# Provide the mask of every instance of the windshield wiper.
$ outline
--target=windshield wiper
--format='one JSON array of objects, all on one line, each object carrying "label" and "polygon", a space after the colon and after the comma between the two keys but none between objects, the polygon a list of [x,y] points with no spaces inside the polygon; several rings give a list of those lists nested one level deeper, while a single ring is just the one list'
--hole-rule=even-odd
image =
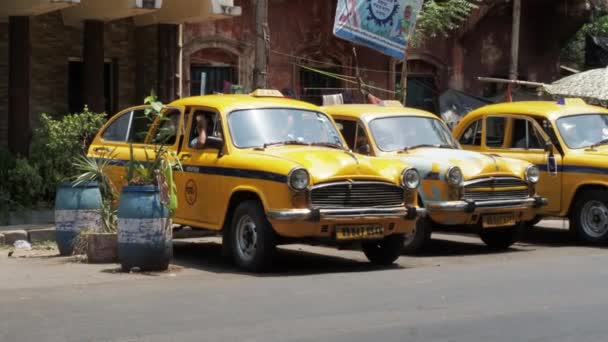
[{"label": "windshield wiper", "polygon": [[280,141],[265,143],[260,147],[264,149],[270,146],[285,145],[303,145],[308,146],[311,144],[296,140],[288,140],[284,141]]},{"label": "windshield wiper", "polygon": [[601,145],[608,144],[608,138],[604,139],[603,139],[598,142],[595,143],[589,146],[590,149],[592,149]]},{"label": "windshield wiper", "polygon": [[346,149],[342,146],[342,145],[334,143],[326,142],[315,142],[310,144],[310,145],[315,146],[319,146],[330,147],[342,150]]},{"label": "windshield wiper", "polygon": [[411,150],[424,147],[432,147],[437,148],[441,147],[441,145],[435,144],[418,144],[420,145],[407,146],[401,151],[406,152],[407,152],[410,150]]}]

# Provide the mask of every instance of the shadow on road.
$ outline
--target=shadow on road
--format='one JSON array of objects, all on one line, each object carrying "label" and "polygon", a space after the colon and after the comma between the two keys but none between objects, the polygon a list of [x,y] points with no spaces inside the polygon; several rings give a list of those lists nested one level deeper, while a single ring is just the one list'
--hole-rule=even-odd
[{"label": "shadow on road", "polygon": [[224,273],[247,274],[255,276],[294,276],[329,273],[364,272],[403,268],[397,265],[385,267],[373,265],[366,261],[361,261],[335,256],[278,248],[274,263],[269,273],[256,274],[246,273],[237,268],[228,258],[221,257],[221,244],[213,242],[196,242],[174,241],[174,264],[181,267],[193,268],[216,273]]},{"label": "shadow on road", "polygon": [[552,247],[562,247],[585,246],[585,243],[578,241],[574,235],[568,229],[543,227],[541,223],[526,232],[521,242],[524,244],[531,244]]},{"label": "shadow on road", "polygon": [[443,238],[448,235],[443,232],[438,234],[434,234],[431,240],[424,250],[412,257],[432,257],[469,256],[505,253],[525,252],[526,251],[515,246],[507,250],[500,251],[492,250],[480,241],[475,243],[471,238],[471,241],[462,241],[450,240]]}]

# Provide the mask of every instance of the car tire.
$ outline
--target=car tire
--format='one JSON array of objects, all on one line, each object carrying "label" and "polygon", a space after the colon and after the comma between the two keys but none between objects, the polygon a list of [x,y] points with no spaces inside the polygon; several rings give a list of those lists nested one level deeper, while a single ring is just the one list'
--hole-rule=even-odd
[{"label": "car tire", "polygon": [[403,254],[413,255],[417,254],[424,250],[431,238],[433,223],[430,218],[426,217],[418,219],[414,230],[411,235],[405,237],[405,238],[402,250]]},{"label": "car tire", "polygon": [[525,222],[527,227],[531,228],[538,224],[542,219],[542,217],[538,215],[531,220]]},{"label": "car tire", "polygon": [[496,228],[482,229],[479,234],[482,241],[490,248],[494,250],[503,250],[507,249],[520,239],[525,227],[525,223],[521,224],[521,223],[515,226],[503,228]]},{"label": "car tire", "polygon": [[277,238],[273,229],[266,217],[262,205],[257,201],[246,201],[239,204],[235,210],[230,225],[230,232],[227,237],[229,240],[229,245],[234,262],[241,268],[247,271],[254,272],[261,272],[267,270],[271,265],[276,249]]},{"label": "car tire", "polygon": [[571,212],[570,223],[571,227],[576,234],[578,238],[584,241],[596,244],[608,242],[608,202],[606,199],[608,195],[608,191],[598,189],[596,190],[587,190],[577,197]]},{"label": "car tire", "polygon": [[370,262],[377,265],[384,265],[384,266],[393,264],[400,256],[404,241],[405,236],[401,234],[396,234],[387,236],[381,240],[362,242],[362,250]]}]

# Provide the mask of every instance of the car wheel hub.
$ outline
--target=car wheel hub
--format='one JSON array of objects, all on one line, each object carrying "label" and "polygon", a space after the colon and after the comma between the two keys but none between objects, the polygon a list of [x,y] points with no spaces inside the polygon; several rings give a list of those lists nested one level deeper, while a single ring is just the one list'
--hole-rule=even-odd
[{"label": "car wheel hub", "polygon": [[240,257],[245,260],[249,261],[254,258],[257,247],[257,228],[253,220],[250,216],[246,215],[239,219],[236,229],[236,235],[237,251]]},{"label": "car wheel hub", "polygon": [[594,238],[599,238],[604,236],[608,231],[608,209],[605,204],[599,201],[590,201],[584,205],[581,214],[581,219],[582,227],[585,233],[590,236]]}]

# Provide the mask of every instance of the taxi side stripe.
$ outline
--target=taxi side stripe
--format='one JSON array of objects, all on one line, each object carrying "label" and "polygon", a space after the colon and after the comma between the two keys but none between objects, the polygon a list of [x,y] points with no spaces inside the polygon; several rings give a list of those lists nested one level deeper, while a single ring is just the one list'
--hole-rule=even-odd
[{"label": "taxi side stripe", "polygon": [[[287,176],[285,175],[269,172],[256,170],[233,168],[202,166],[190,165],[182,165],[184,172],[215,175],[219,175],[242,178],[258,179],[283,183],[287,183]],[[113,159],[108,163],[113,166],[123,166],[129,161],[117,159]]]},{"label": "taxi side stripe", "polygon": [[242,178],[259,179],[283,183],[287,183],[287,176],[285,175],[263,171],[235,168],[213,167],[204,166],[186,165],[182,165],[185,172],[204,174],[228,176]]},{"label": "taxi side stripe", "polygon": [[[573,165],[559,165],[558,168],[558,172],[581,173],[601,174],[605,175],[608,174],[608,168],[600,167],[585,166]],[[547,172],[548,168],[546,164],[538,164],[535,166],[539,167],[540,171]]]}]

